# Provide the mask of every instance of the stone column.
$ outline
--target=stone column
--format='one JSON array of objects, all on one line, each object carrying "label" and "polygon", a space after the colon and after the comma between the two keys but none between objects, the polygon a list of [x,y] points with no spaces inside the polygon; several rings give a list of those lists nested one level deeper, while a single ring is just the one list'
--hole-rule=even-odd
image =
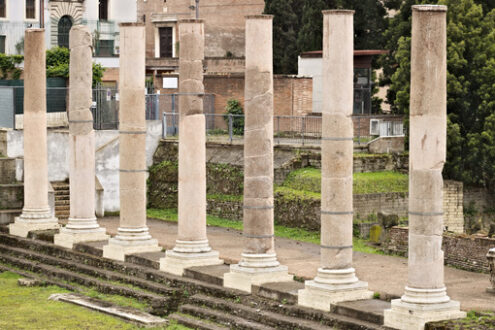
[{"label": "stone column", "polygon": [[60,234],[55,235],[54,243],[71,249],[75,243],[87,241],[95,241],[108,239],[104,228],[100,228],[95,217],[95,136],[93,128],[93,118],[90,109],[92,102],[92,36],[88,27],[79,25],[73,27],[70,32],[70,59],[69,122],[69,160],[70,194],[70,215],[67,226],[61,229]]},{"label": "stone column", "polygon": [[136,253],[160,251],[157,240],[152,238],[146,225],[146,131],[145,108],[145,29],[144,24],[134,23],[121,23],[120,28],[120,99],[119,122],[120,135],[119,139],[120,169],[120,225],[117,235],[109,240],[109,244],[103,247],[103,257],[119,260],[124,260],[126,255]]},{"label": "stone column", "polygon": [[330,304],[345,301],[372,298],[372,292],[367,290],[367,283],[359,281],[352,266],[353,240],[352,230],[353,220],[353,124],[352,120],[353,104],[353,10],[330,10],[324,12],[323,59],[323,79],[324,99],[322,113],[322,157],[321,232],[321,265],[314,280],[304,282],[306,287],[298,292],[298,304],[305,306],[330,311]]},{"label": "stone column", "polygon": [[447,124],[446,101],[446,15],[447,7],[432,5],[413,5],[411,53],[410,146],[409,189],[409,230],[408,283],[405,289],[405,293],[400,299],[392,301],[392,308],[385,311],[385,325],[401,329],[424,329],[425,322],[465,317],[465,313],[459,311],[459,303],[451,300],[447,295],[444,283],[444,255],[441,249],[443,228],[443,185],[442,172],[446,155],[446,132]]},{"label": "stone column", "polygon": [[258,285],[268,282],[290,281],[293,277],[288,274],[287,267],[279,264],[275,252],[274,241],[273,156],[273,75],[272,52],[272,24],[273,16],[267,15],[246,16],[246,60],[245,83],[245,118],[244,141],[244,195],[243,234],[248,240],[239,264],[231,265],[230,272],[224,275],[224,286],[250,292],[253,284]]},{"label": "stone column", "polygon": [[22,213],[9,228],[10,234],[27,238],[29,231],[55,229],[59,229],[58,220],[53,215],[48,203],[48,189],[47,144],[46,113],[46,68],[45,29],[29,29],[25,31],[24,94],[24,205]]},{"label": "stone column", "polygon": [[490,249],[487,255],[487,257],[490,269],[490,277],[491,287],[487,288],[486,292],[495,294],[495,248],[491,248],[493,249]]},{"label": "stone column", "polygon": [[182,275],[185,268],[196,266],[202,266],[223,264],[218,252],[211,249],[208,242],[206,230],[206,158],[205,117],[203,111],[203,97],[204,92],[203,77],[204,43],[204,24],[202,20],[196,19],[185,19],[179,21],[180,54],[179,59],[179,94],[180,98],[179,107],[179,170],[178,193],[178,237],[174,249],[166,252],[166,257],[160,260],[160,270],[177,275]]}]

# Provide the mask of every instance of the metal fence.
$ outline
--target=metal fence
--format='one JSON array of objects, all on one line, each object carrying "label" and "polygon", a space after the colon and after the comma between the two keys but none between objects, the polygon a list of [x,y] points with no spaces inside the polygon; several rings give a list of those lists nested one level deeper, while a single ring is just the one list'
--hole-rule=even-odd
[{"label": "metal fence", "polygon": [[[274,144],[291,144],[314,145],[320,144],[322,128],[322,116],[274,116],[273,120]],[[379,136],[400,136],[404,134],[403,123],[403,116],[376,115],[374,116],[353,116],[354,132],[355,143],[360,144],[365,144]],[[208,141],[220,141],[232,143],[243,140],[244,115],[219,114],[205,113],[206,121],[206,133]],[[179,113],[164,112],[163,115],[163,138],[178,136],[179,128]]]},{"label": "metal fence", "polygon": [[[120,99],[118,90],[114,88],[109,88],[100,86],[92,90],[93,103],[91,109],[94,121],[94,129],[99,130],[111,130],[118,129],[119,121],[119,109]],[[22,127],[21,121],[24,110],[24,86],[0,86],[0,127],[11,128],[18,128]],[[49,125],[61,127],[68,125],[66,113],[69,100],[68,87],[49,87],[47,90],[47,109]],[[143,95],[145,98],[145,111],[147,120],[161,120],[163,112],[178,112],[178,105],[179,99],[177,94],[150,94],[144,95],[145,91],[143,89]],[[214,112],[214,95],[204,95],[204,106],[207,111]],[[17,117],[18,123],[15,122]]]}]

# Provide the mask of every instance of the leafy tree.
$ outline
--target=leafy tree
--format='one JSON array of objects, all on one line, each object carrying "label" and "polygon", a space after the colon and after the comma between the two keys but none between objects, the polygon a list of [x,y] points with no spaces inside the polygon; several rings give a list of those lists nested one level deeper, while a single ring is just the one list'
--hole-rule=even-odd
[{"label": "leafy tree", "polygon": [[228,127],[230,124],[230,117],[232,117],[232,130],[234,135],[244,135],[244,116],[243,109],[240,102],[235,99],[230,99],[227,101],[227,105],[225,109],[227,114],[223,116],[224,119]]},{"label": "leafy tree", "polygon": [[[448,155],[444,173],[449,178],[461,180],[468,184],[481,184],[495,190],[493,182],[495,157],[493,147],[495,111],[495,92],[494,88],[495,74],[495,9],[485,14],[482,6],[471,0],[439,0],[438,4],[448,5],[447,20],[447,107],[449,117],[448,140]],[[392,105],[395,112],[407,114],[409,109],[410,53],[410,38],[411,22],[410,17],[411,5],[422,1],[405,0],[400,9],[401,13],[393,19],[389,29],[385,34],[387,41],[397,40],[397,44],[389,56],[382,59],[386,65],[386,75],[390,82],[388,100]]]},{"label": "leafy tree", "polygon": [[19,79],[22,72],[22,70],[18,68],[18,65],[23,62],[23,56],[19,55],[12,55],[0,54],[0,79],[12,79],[16,80]]},{"label": "leafy tree", "polygon": [[296,42],[297,40],[297,32],[299,28],[299,19],[292,6],[295,4],[299,4],[300,1],[296,0],[267,0],[265,3],[265,8],[264,13],[274,15],[273,24],[273,47],[274,73],[279,74],[292,74],[297,73],[297,57],[299,53]]},{"label": "leafy tree", "polygon": [[[58,77],[69,78],[69,72],[70,52],[68,48],[62,47],[55,47],[46,51],[46,67],[47,77]],[[102,81],[103,74],[105,69],[99,64],[93,63],[93,86],[94,86]]]}]

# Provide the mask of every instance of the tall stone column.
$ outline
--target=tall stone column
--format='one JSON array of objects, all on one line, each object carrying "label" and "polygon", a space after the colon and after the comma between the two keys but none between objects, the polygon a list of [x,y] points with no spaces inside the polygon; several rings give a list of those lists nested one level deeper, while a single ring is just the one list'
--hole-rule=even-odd
[{"label": "tall stone column", "polygon": [[59,229],[58,220],[53,215],[48,202],[48,186],[47,147],[46,108],[46,68],[45,29],[29,29],[25,31],[24,92],[24,205],[22,213],[9,228],[10,234],[27,238],[29,231],[55,229]]},{"label": "tall stone column", "polygon": [[177,275],[182,275],[185,268],[196,266],[202,266],[223,264],[218,252],[211,249],[208,242],[206,230],[206,158],[205,117],[203,111],[203,97],[204,92],[203,77],[204,43],[204,24],[202,20],[196,19],[185,19],[179,21],[179,38],[180,42],[179,73],[180,82],[179,87],[180,100],[179,105],[179,170],[178,193],[178,238],[173,250],[166,251],[166,257],[160,260],[160,270]]},{"label": "tall stone column", "polygon": [[250,292],[253,284],[258,285],[269,282],[291,281],[293,277],[288,274],[287,267],[280,265],[276,256],[274,244],[274,210],[273,187],[274,172],[273,163],[273,80],[272,47],[272,24],[273,16],[267,15],[246,16],[246,59],[245,82],[245,118],[244,141],[244,195],[243,234],[248,240],[239,264],[231,265],[230,272],[224,275],[224,286]]},{"label": "tall stone column", "polygon": [[304,282],[306,287],[298,292],[298,303],[304,306],[330,311],[330,304],[344,301],[372,298],[372,292],[367,290],[367,283],[359,281],[352,266],[353,240],[352,230],[353,220],[353,124],[352,120],[353,104],[353,20],[354,10],[324,10],[323,61],[323,79],[324,99],[322,113],[322,157],[321,232],[321,265],[314,280]]},{"label": "tall stone column", "polygon": [[95,134],[93,128],[93,118],[90,109],[92,102],[92,36],[88,27],[79,25],[73,27],[70,32],[70,72],[69,77],[70,81],[69,100],[69,159],[70,205],[70,215],[68,223],[54,238],[54,243],[71,249],[75,243],[87,241],[95,241],[108,239],[104,228],[100,228],[95,217]]},{"label": "tall stone column", "polygon": [[444,283],[444,255],[441,249],[443,228],[443,186],[442,171],[446,156],[446,132],[447,124],[446,101],[446,6],[426,5],[413,6],[411,53],[410,146],[409,189],[409,241],[408,264],[408,283],[405,289],[405,293],[400,299],[392,301],[392,308],[385,311],[385,325],[401,329],[424,329],[425,322],[465,317],[466,313],[460,312],[460,303],[449,300]]},{"label": "tall stone column", "polygon": [[117,235],[109,240],[109,244],[103,247],[103,257],[119,260],[124,260],[126,255],[136,253],[160,251],[157,240],[152,238],[146,225],[146,131],[145,108],[145,29],[144,24],[134,23],[120,23],[120,96],[119,127],[120,131],[119,142],[120,166],[120,224]]}]

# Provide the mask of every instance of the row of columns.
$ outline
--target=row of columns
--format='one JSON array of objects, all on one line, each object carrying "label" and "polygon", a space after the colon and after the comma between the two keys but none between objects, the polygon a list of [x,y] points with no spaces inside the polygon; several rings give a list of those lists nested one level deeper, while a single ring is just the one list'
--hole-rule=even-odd
[{"label": "row of columns", "polygon": [[[443,281],[443,255],[441,241],[443,216],[442,203],[442,171],[446,149],[446,6],[421,5],[413,7],[411,89],[409,235],[408,283],[403,298],[392,301],[392,308],[385,311],[385,325],[401,329],[422,329],[427,321],[464,317],[458,304],[448,298]],[[353,132],[352,117],[353,89],[353,10],[324,11],[323,73],[325,93],[322,132],[321,264],[315,280],[307,281],[298,295],[300,305],[328,311],[337,302],[372,298],[367,283],[357,280],[352,263],[352,227],[353,215],[352,192]],[[246,35],[244,178],[244,236],[248,239],[239,263],[231,266],[229,272],[224,275],[224,286],[250,292],[252,285],[292,280],[286,268],[277,261],[274,243],[273,153],[273,98],[272,15],[247,16]],[[200,20],[188,19],[179,22],[180,64],[179,212],[178,237],[175,247],[160,260],[160,270],[181,276],[187,267],[223,264],[217,253],[210,248],[206,233],[206,181],[203,97],[204,23]],[[121,24],[120,87],[120,224],[117,235],[103,248],[104,257],[121,260],[128,254],[162,250],[150,235],[146,222],[145,112],[144,108],[145,46],[144,25],[132,23]],[[68,224],[55,238],[55,244],[70,247],[76,242],[105,239],[107,234],[98,225],[94,216],[94,136],[89,109],[91,97],[91,40],[89,30],[75,26],[71,31],[70,152],[71,216]],[[34,103],[44,99],[45,89],[44,38],[43,30],[28,30],[26,34],[25,159],[25,206],[22,214],[10,228],[12,234],[24,236],[31,230],[58,228],[57,220],[49,213],[47,198],[45,102]]]}]

